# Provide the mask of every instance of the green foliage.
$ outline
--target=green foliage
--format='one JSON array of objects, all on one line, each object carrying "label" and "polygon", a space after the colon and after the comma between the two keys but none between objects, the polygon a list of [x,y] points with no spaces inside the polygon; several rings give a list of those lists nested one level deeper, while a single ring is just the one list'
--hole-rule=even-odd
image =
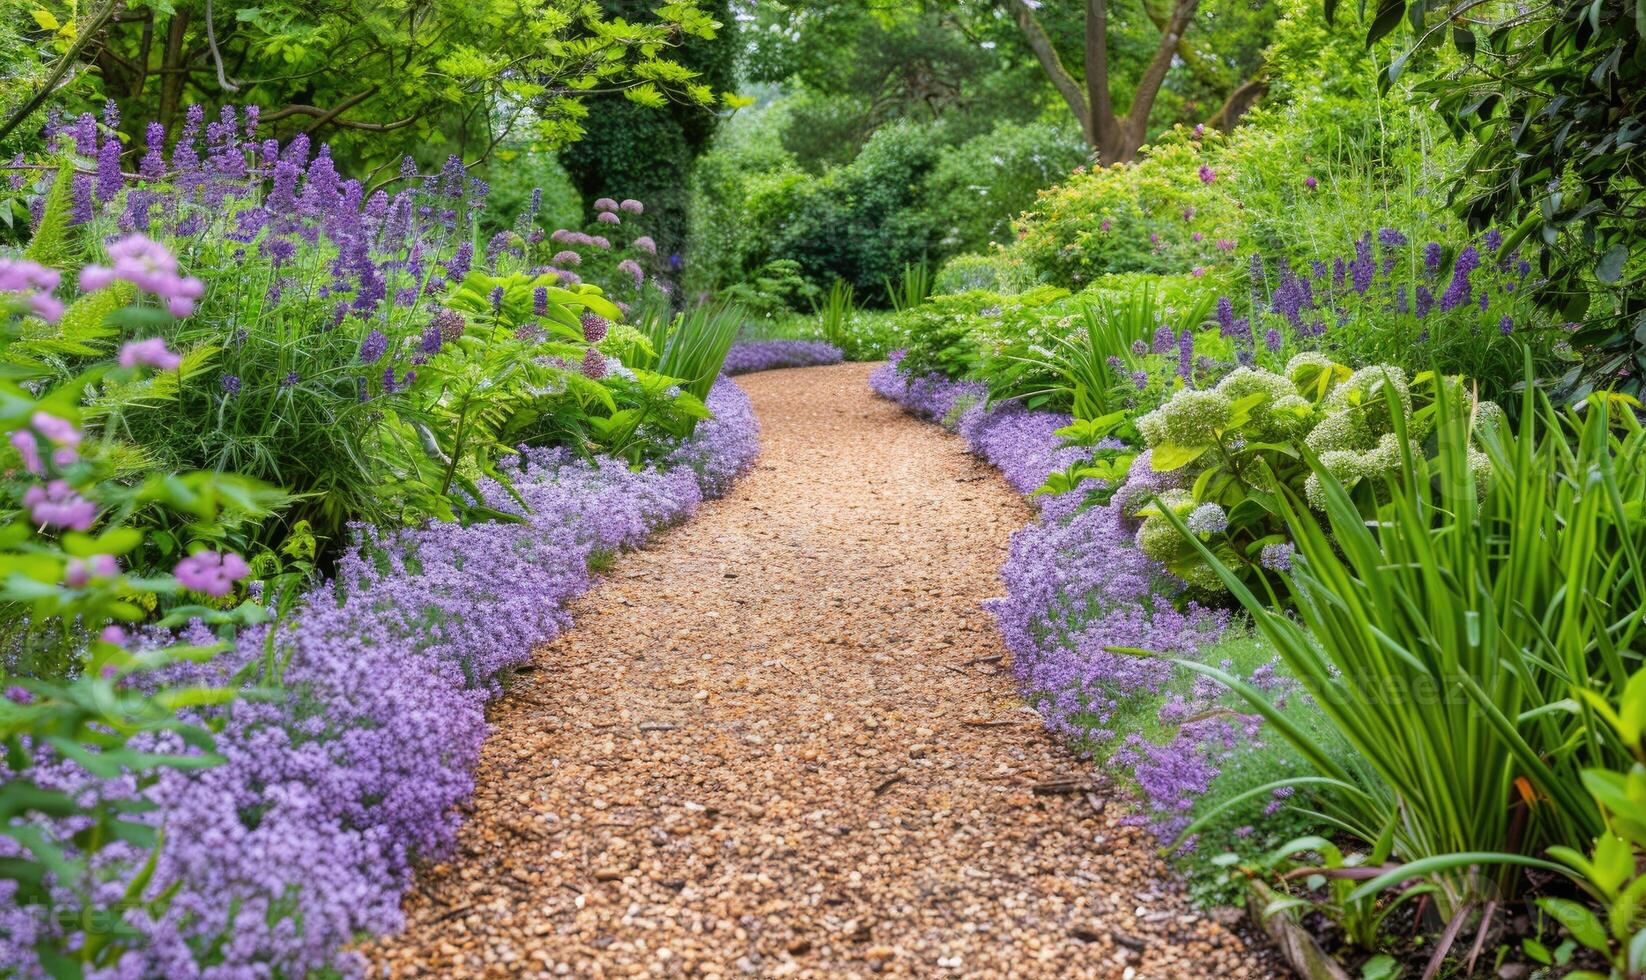
[{"label": "green foliage", "polygon": [[1027,124],[1003,122],[991,130],[944,152],[930,175],[927,189],[929,208],[940,222],[937,230],[941,247],[946,251],[961,249],[982,249],[995,242],[1010,242],[1012,218],[1033,206],[1040,189],[1055,184],[1088,159],[1089,152],[1077,129],[1062,123],[1039,122]]},{"label": "green foliage", "polygon": [[[293,0],[207,5],[201,1],[135,5],[128,16],[110,17],[106,6],[45,1],[35,6],[64,27],[29,32],[42,62],[68,57],[68,87],[49,93],[73,114],[116,99],[135,139],[151,119],[171,128],[191,102],[206,105],[210,116],[223,104],[258,104],[286,136],[299,127],[329,141],[338,160],[377,164],[409,152],[434,165],[452,151],[472,160],[485,156],[497,139],[532,136],[553,147],[572,142],[584,133],[590,91],[620,89],[643,102],[673,97],[701,107],[712,106],[719,93],[673,57],[682,44],[715,37],[722,24],[692,0],[649,7],[626,19],[602,15],[599,5],[579,0],[418,4],[346,0],[320,5]],[[23,121],[28,98],[46,93],[40,76],[23,97],[0,101],[0,140]]]},{"label": "green foliage", "polygon": [[1016,293],[1027,287],[1030,283],[1022,262],[1001,251],[988,254],[965,254],[953,256],[940,266],[934,279],[933,293],[949,295],[977,290],[1006,294]]},{"label": "green foliage", "polygon": [[1642,586],[1646,581],[1646,431],[1622,400],[1595,397],[1580,411],[1558,412],[1528,393],[1518,435],[1490,425],[1483,440],[1492,463],[1484,494],[1479,493],[1476,438],[1466,397],[1449,387],[1434,402],[1432,459],[1405,424],[1396,391],[1384,390],[1400,461],[1372,521],[1332,473],[1318,466],[1325,517],[1315,516],[1291,490],[1276,496],[1298,556],[1285,578],[1296,603],[1295,618],[1254,593],[1202,543],[1199,549],[1344,739],[1364,758],[1376,778],[1356,779],[1303,733],[1275,714],[1265,695],[1214,669],[1188,664],[1231,685],[1337,788],[1330,807],[1335,824],[1370,844],[1393,834],[1392,856],[1406,863],[1359,885],[1350,897],[1357,900],[1404,881],[1434,883],[1440,912],[1448,917],[1483,898],[1514,895],[1521,867],[1564,868],[1534,856],[1550,845],[1581,849],[1604,829],[1602,809],[1579,789],[1588,768],[1626,769],[1635,759],[1594,702],[1618,703],[1642,656]]},{"label": "green foliage", "polygon": [[754,270],[748,278],[737,282],[720,291],[719,298],[727,303],[736,305],[754,317],[773,317],[801,307],[807,303],[815,304],[820,290],[800,273],[799,264],[791,259],[774,259]]},{"label": "green foliage", "polygon": [[[1599,379],[1609,379],[1628,366],[1624,389],[1639,393],[1646,368],[1646,307],[1638,288],[1646,273],[1640,229],[1646,210],[1638,193],[1643,162],[1639,93],[1646,90],[1646,26],[1639,5],[1621,0],[1562,0],[1527,14],[1509,8],[1463,18],[1464,4],[1394,0],[1380,6],[1368,29],[1369,40],[1387,35],[1405,20],[1413,27],[1412,48],[1390,64],[1384,78],[1392,82],[1417,59],[1417,72],[1433,75],[1415,93],[1460,138],[1473,139],[1473,150],[1450,182],[1452,197],[1473,228],[1495,223],[1515,230],[1504,244],[1505,253],[1533,235],[1553,247],[1543,253],[1544,299],[1574,321],[1588,311],[1593,294],[1609,295],[1613,309],[1598,314],[1578,339],[1602,352],[1562,380],[1563,391],[1580,398]],[[1465,65],[1460,71],[1426,71],[1421,59],[1448,43]]]},{"label": "green foliage", "polygon": [[929,262],[923,257],[919,262],[906,263],[897,279],[886,277],[881,281],[893,311],[900,313],[913,309],[925,301],[932,292],[933,279]]},{"label": "green foliage", "polygon": [[995,353],[997,345],[1026,332],[1030,322],[1037,324],[1048,316],[1072,313],[1051,306],[1069,295],[1068,291],[1054,287],[1043,287],[1009,296],[980,291],[931,298],[928,302],[895,315],[899,331],[909,337],[908,349],[900,365],[914,378],[933,373],[956,379],[977,376],[987,358]]},{"label": "green foliage", "polygon": [[[1180,129],[1147,149],[1136,163],[1079,171],[1062,185],[1041,193],[1033,208],[1019,219],[1019,238],[1013,249],[1040,278],[1074,288],[1106,273],[1129,272],[1178,273],[1191,266],[1214,266],[1232,261],[1232,251],[1218,248],[1217,241],[1233,242],[1240,237],[1238,208],[1223,191],[1202,181],[1199,168],[1216,161],[1205,153],[1205,142]],[[1218,142],[1217,134],[1207,133],[1207,141]]]},{"label": "green foliage", "polygon": [[[168,769],[207,767],[219,763],[206,728],[179,720],[179,712],[223,703],[235,693],[217,687],[176,685],[157,671],[217,654],[221,644],[128,650],[121,625],[145,621],[177,626],[194,618],[223,631],[267,619],[261,603],[223,597],[203,606],[173,575],[157,572],[183,556],[167,541],[186,531],[191,545],[208,546],[283,507],[290,499],[262,484],[225,472],[169,472],[134,481],[121,471],[122,448],[106,429],[96,437],[83,431],[86,393],[102,385],[132,382],[141,369],[100,363],[60,382],[9,355],[18,326],[6,301],[0,336],[0,433],[5,434],[0,525],[0,638],[0,684],[10,693],[0,700],[0,740],[7,776],[0,788],[0,831],[16,848],[0,866],[0,877],[14,883],[17,903],[92,910],[105,905],[121,865],[108,863],[104,850],[114,844],[130,845],[152,856],[124,888],[123,902],[151,913],[163,912],[170,896],[146,893],[159,840],[143,793]],[[54,975],[78,975],[82,969],[114,966],[133,934],[121,929],[80,929],[65,921],[74,944],[44,936],[36,949],[41,969]],[[48,760],[68,760],[122,791],[70,793],[32,767]],[[86,510],[83,521],[36,515],[35,499],[46,487]],[[18,451],[32,445],[39,459],[30,460]],[[169,732],[172,748],[151,738]]]},{"label": "green foliage", "polygon": [[822,339],[826,342],[842,348],[846,341],[847,326],[855,309],[854,292],[851,285],[841,280],[837,280],[826,295],[822,304],[814,309],[820,324]]},{"label": "green foliage", "polygon": [[[1236,368],[1211,389],[1183,391],[1137,422],[1156,472],[1173,474],[1178,487],[1134,512],[1144,519],[1138,547],[1194,586],[1220,592],[1221,575],[1202,558],[1206,548],[1253,586],[1272,581],[1274,570],[1265,566],[1265,550],[1287,545],[1284,496],[1302,496],[1315,508],[1325,508],[1327,482],[1355,495],[1366,512],[1388,493],[1384,483],[1403,471],[1403,441],[1419,447],[1436,426],[1436,399],[1461,390],[1461,382],[1426,373],[1409,380],[1403,369],[1387,364],[1354,371],[1318,355],[1298,355],[1281,374],[1253,368]],[[1484,481],[1491,467],[1478,448],[1468,459],[1475,480]],[[1475,417],[1482,426],[1503,416],[1494,404],[1475,405]],[[1193,540],[1177,535],[1179,523],[1193,531]]]},{"label": "green foliage", "polygon": [[929,131],[911,124],[897,124],[879,129],[850,164],[829,172],[820,179],[796,185],[788,203],[788,219],[779,227],[771,247],[772,254],[796,259],[806,276],[819,283],[842,278],[864,293],[899,275],[905,266],[926,258],[933,236],[932,218],[920,206],[920,186],[937,161],[938,150]]},{"label": "green foliage", "polygon": [[643,366],[678,382],[683,391],[702,401],[719,376],[727,354],[742,324],[743,314],[740,309],[719,304],[698,304],[671,318],[665,313],[653,313],[647,324],[652,349],[657,352],[656,361]]},{"label": "green foliage", "polygon": [[[1587,688],[1578,691],[1636,760],[1626,772],[1596,767],[1583,770],[1582,781],[1605,816],[1607,826],[1587,853],[1565,846],[1550,847],[1550,855],[1569,867],[1604,915],[1598,915],[1580,903],[1557,897],[1538,898],[1538,907],[1557,922],[1582,946],[1602,956],[1611,969],[1607,976],[1584,970],[1569,975],[1587,980],[1626,980],[1646,972],[1646,872],[1641,871],[1646,853],[1646,736],[1646,669],[1641,669],[1627,682],[1616,705]],[[1545,948],[1527,946],[1539,962],[1550,964],[1554,959]]]},{"label": "green foliage", "polygon": [[[1020,385],[1013,385],[1013,394],[1031,404],[1071,409],[1077,420],[1090,420],[1122,410],[1137,390],[1131,375],[1144,367],[1133,346],[1147,342],[1165,321],[1165,311],[1157,306],[1153,284],[1148,284],[1125,297],[1097,292],[1082,302],[1079,329],[1068,335],[1052,331],[1046,346],[1031,345],[1028,353],[1008,353],[1016,361],[1040,369],[1056,378],[1052,386],[1023,392]],[[1190,309],[1182,320],[1192,327],[1199,327],[1210,308],[1209,296],[1196,308]]]}]

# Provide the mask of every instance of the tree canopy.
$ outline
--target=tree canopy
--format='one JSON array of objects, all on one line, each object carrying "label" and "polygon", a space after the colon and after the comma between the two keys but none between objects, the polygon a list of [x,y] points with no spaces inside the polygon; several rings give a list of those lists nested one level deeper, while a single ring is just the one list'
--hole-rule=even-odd
[{"label": "tree canopy", "polygon": [[43,0],[6,0],[33,21],[20,40],[13,84],[0,99],[0,147],[11,133],[38,128],[40,111],[51,98],[68,107],[117,101],[132,127],[154,121],[169,126],[187,105],[257,104],[278,133],[310,132],[330,142],[339,158],[377,165],[411,149],[481,158],[506,138],[527,134],[552,146],[570,143],[583,134],[588,98],[617,92],[638,105],[660,107],[675,99],[710,108],[724,97],[673,56],[687,38],[712,38],[722,25],[693,0],[669,0],[632,19],[611,15],[592,0],[107,0],[90,4]]}]

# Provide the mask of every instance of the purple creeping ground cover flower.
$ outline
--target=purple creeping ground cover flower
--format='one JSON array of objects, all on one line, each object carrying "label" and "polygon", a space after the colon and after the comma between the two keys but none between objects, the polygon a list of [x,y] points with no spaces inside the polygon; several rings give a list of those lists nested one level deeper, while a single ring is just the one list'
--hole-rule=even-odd
[{"label": "purple creeping ground cover flower", "polygon": [[[994,616],[1019,683],[1050,729],[1087,747],[1108,767],[1127,774],[1141,794],[1141,814],[1131,820],[1148,825],[1164,842],[1173,839],[1191,820],[1190,810],[1217,777],[1224,761],[1249,747],[1257,737],[1261,719],[1223,710],[1206,716],[1225,694],[1215,682],[1186,684],[1166,659],[1110,652],[1112,647],[1137,648],[1168,656],[1193,657],[1221,639],[1229,625],[1228,613],[1181,601],[1185,585],[1135,547],[1136,521],[1127,514],[1170,487],[1175,475],[1154,472],[1147,451],[1139,456],[1109,505],[1080,508],[1081,493],[1033,498],[1042,504],[1039,520],[1015,533],[1001,574],[1006,593],[984,604]],[[1054,430],[1068,423],[1067,416],[1027,410],[1012,402],[983,410],[986,389],[979,383],[930,376],[914,379],[899,370],[900,351],[870,377],[870,388],[916,415],[939,421],[965,438],[972,452],[999,468],[1014,487],[1026,493],[1040,486],[1046,475],[1086,456],[1081,449],[1065,448]],[[1169,735],[1159,744],[1121,729],[1129,723],[1119,713],[1138,710],[1167,695],[1158,715]],[[1199,533],[1212,534],[1227,528],[1227,514],[1213,504],[1191,513],[1190,522]]]},{"label": "purple creeping ground cover flower", "polygon": [[[331,580],[311,588],[294,616],[276,626],[250,627],[217,659],[169,667],[168,682],[223,684],[244,668],[258,685],[267,642],[286,665],[282,683],[292,698],[243,700],[213,711],[223,727],[214,744],[224,763],[200,770],[167,769],[145,795],[164,840],[147,894],[175,891],[160,913],[129,909],[124,918],[142,939],[106,977],[250,977],[361,974],[365,963],[343,949],[365,934],[397,931],[416,861],[441,857],[452,845],[488,726],[484,706],[500,689],[499,675],[571,625],[565,603],[591,585],[590,555],[641,545],[654,531],[688,518],[703,499],[723,493],[758,455],[758,427],[747,398],[732,382],[721,380],[706,399],[712,413],[660,468],[633,471],[622,460],[584,460],[565,450],[526,449],[509,474],[526,508],[491,480],[479,481],[486,504],[523,518],[523,523],[439,523],[386,533],[365,528]],[[59,928],[60,916],[14,903],[15,883],[0,882],[0,971],[34,968],[33,942]],[[217,596],[248,571],[233,553],[199,552],[181,562],[176,573],[187,587]],[[132,792],[117,781],[101,782],[43,751],[29,774],[43,784],[71,791]],[[130,638],[116,628],[103,641],[150,649],[172,640],[154,629]],[[104,852],[129,876],[146,856],[118,843]],[[137,736],[138,750],[189,751],[170,734]],[[196,622],[176,639],[210,645],[216,635]],[[93,557],[74,576],[106,574],[110,565]],[[117,905],[126,883],[116,878],[101,899]],[[0,857],[16,854],[14,841],[0,837]]]},{"label": "purple creeping ground cover flower", "polygon": [[833,345],[819,341],[787,340],[740,341],[730,348],[722,370],[728,376],[780,368],[817,366],[841,363],[844,353]]}]

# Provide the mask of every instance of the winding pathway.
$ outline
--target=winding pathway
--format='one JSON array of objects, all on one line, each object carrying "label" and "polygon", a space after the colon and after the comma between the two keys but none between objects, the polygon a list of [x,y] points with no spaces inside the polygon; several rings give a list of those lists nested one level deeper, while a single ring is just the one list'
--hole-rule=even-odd
[{"label": "winding pathway", "polygon": [[1274,974],[1235,934],[1189,908],[1152,857],[1148,841],[1082,785],[1090,771],[1057,746],[1016,696],[981,599],[993,592],[1010,533],[1030,519],[1028,507],[954,438],[870,395],[865,364],[768,372],[741,378],[763,422],[763,460],[729,495],[643,551],[621,557],[609,578],[574,604],[577,626],[539,654],[495,712],[468,819],[451,860],[426,870],[407,901],[407,931],[364,948],[376,972],[399,976],[738,976],[1259,977]]}]

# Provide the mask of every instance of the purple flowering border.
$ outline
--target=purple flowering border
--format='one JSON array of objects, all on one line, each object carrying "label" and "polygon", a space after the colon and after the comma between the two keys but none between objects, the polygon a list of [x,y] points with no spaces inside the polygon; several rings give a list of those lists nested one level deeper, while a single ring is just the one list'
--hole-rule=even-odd
[{"label": "purple flowering border", "polygon": [[730,376],[782,368],[820,366],[841,363],[844,359],[843,351],[834,345],[821,341],[776,339],[772,340],[739,341],[730,348],[722,370],[723,374]]},{"label": "purple flowering border", "polygon": [[[419,863],[450,852],[488,728],[485,711],[507,673],[571,625],[567,602],[593,585],[590,557],[639,545],[658,530],[687,520],[703,500],[723,494],[759,455],[759,426],[747,397],[732,381],[720,379],[707,400],[713,414],[661,466],[634,471],[618,460],[581,461],[565,450],[527,450],[512,477],[525,509],[497,485],[482,485],[488,503],[522,517],[522,523],[436,524],[386,533],[362,527],[360,547],[340,563],[335,577],[308,592],[295,615],[275,627],[244,631],[233,648],[204,665],[190,665],[169,681],[223,683],[271,655],[282,665],[283,697],[235,702],[215,743],[225,763],[199,771],[168,771],[148,793],[164,836],[148,896],[176,888],[160,914],[122,905],[125,881],[147,855],[120,844],[103,851],[115,871],[94,902],[118,913],[141,938],[104,977],[362,974],[366,964],[347,946],[363,937],[401,929],[401,901]],[[59,927],[54,918],[10,902],[13,883],[0,883],[0,966],[27,978],[38,973],[32,946]],[[92,780],[71,763],[45,762],[33,774],[44,784],[121,796],[131,787]],[[184,641],[213,643],[211,632],[197,625],[182,632]]]},{"label": "purple flowering border", "polygon": [[[1231,756],[1252,747],[1260,736],[1261,718],[1230,711],[1206,712],[1221,703],[1226,690],[1210,679],[1198,678],[1184,690],[1181,675],[1167,661],[1109,653],[1109,647],[1139,648],[1189,658],[1222,640],[1230,624],[1228,611],[1173,604],[1184,584],[1135,547],[1136,523],[1112,505],[1077,510],[1080,494],[1030,497],[1040,510],[1034,522],[1014,533],[1001,574],[1006,594],[983,603],[994,618],[1020,688],[1050,730],[1084,753],[1103,755],[1107,769],[1128,775],[1140,792],[1139,813],[1128,821],[1148,826],[1164,842],[1175,839],[1191,821],[1190,812]],[[896,352],[869,377],[870,389],[915,415],[938,423],[964,438],[971,452],[998,469],[1017,492],[1030,495],[1052,474],[1084,458],[1084,450],[1065,446],[1055,431],[1070,423],[1071,416],[1025,409],[1015,402],[989,404],[986,384],[937,376],[910,377],[898,367],[903,352]],[[1166,694],[1157,719],[1175,733],[1163,745],[1127,728],[1138,721],[1137,707]]]}]

